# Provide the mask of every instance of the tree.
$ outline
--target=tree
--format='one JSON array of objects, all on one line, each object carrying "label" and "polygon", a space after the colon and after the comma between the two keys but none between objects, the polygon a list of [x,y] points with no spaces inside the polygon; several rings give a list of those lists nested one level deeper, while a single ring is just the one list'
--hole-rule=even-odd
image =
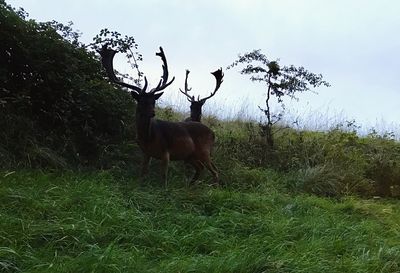
[{"label": "tree", "polygon": [[[95,44],[85,45],[79,41],[80,34],[72,29],[72,23],[64,25],[55,21],[47,22],[39,22],[28,18],[28,14],[22,9],[17,10],[6,4],[4,0],[0,0],[0,128],[7,128],[0,131],[0,166],[20,165],[39,166],[61,166],[65,163],[80,164],[103,164],[99,159],[111,145],[115,145],[133,138],[135,130],[130,121],[135,112],[135,104],[130,94],[108,83],[105,72],[101,68],[101,64],[95,52]],[[125,40],[127,50],[131,47],[137,48],[133,37],[106,37],[108,43],[116,42],[122,45]],[[105,29],[103,35],[108,35]],[[126,50],[135,54],[139,53]],[[87,49],[90,45],[92,50]]]},{"label": "tree", "polygon": [[277,113],[275,114],[271,113],[271,98],[275,97],[282,108],[284,110],[283,98],[286,96],[298,100],[297,94],[307,91],[311,91],[311,89],[322,85],[329,87],[329,83],[323,80],[323,76],[320,74],[315,74],[308,71],[303,67],[296,67],[292,65],[280,67],[278,60],[274,61],[270,61],[259,49],[238,56],[238,59],[226,68],[230,69],[239,65],[246,65],[239,73],[246,75],[251,75],[250,80],[254,82],[261,82],[265,83],[267,88],[266,101],[265,100],[266,105],[265,109],[259,106],[260,110],[265,114],[267,122],[260,124],[262,134],[266,139],[267,144],[272,148],[274,145],[272,127],[282,118],[283,112]]}]

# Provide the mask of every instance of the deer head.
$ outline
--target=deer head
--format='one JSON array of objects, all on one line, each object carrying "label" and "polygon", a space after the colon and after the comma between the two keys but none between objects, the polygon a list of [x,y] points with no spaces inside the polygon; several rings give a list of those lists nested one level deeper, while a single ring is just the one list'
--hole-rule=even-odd
[{"label": "deer head", "polygon": [[186,119],[188,121],[195,121],[199,122],[201,121],[202,111],[202,107],[206,101],[207,100],[213,96],[214,96],[223,81],[223,77],[224,75],[222,71],[222,68],[219,69],[211,73],[215,78],[216,80],[216,85],[215,90],[211,92],[209,96],[200,99],[200,96],[197,97],[197,99],[192,95],[193,96],[188,95],[192,88],[188,88],[188,76],[190,72],[189,70],[186,70],[186,74],[185,81],[184,91],[181,89],[179,89],[181,93],[185,95],[191,104],[190,106],[191,114],[190,118]]},{"label": "deer head", "polygon": [[99,52],[102,58],[102,64],[106,70],[107,74],[111,81],[124,87],[131,89],[131,95],[138,102],[137,109],[137,115],[147,117],[155,117],[155,101],[160,98],[163,93],[164,92],[160,92],[170,85],[174,81],[175,77],[172,78],[172,80],[168,82],[168,70],[167,61],[162,47],[159,48],[160,52],[156,53],[156,56],[159,56],[162,60],[163,64],[162,66],[163,70],[163,74],[157,86],[146,92],[148,86],[148,82],[146,77],[144,77],[144,85],[142,88],[134,85],[128,84],[117,78],[114,72],[113,63],[113,59],[117,51],[109,49],[107,45],[104,45]]}]

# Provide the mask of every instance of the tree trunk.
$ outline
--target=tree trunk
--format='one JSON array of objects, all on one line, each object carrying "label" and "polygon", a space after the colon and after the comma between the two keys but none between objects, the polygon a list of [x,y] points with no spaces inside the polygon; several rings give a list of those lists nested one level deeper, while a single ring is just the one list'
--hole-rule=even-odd
[{"label": "tree trunk", "polygon": [[266,141],[267,145],[271,148],[273,148],[274,144],[274,141],[272,131],[272,124],[267,124],[266,130],[265,134],[266,132],[265,138],[266,136]]},{"label": "tree trunk", "polygon": [[266,109],[265,113],[267,117],[267,124],[265,130],[265,134],[267,145],[271,148],[273,148],[274,144],[273,138],[272,127],[273,124],[271,118],[270,107],[269,102],[271,95],[271,86],[270,77],[269,75],[268,82],[268,86],[266,102]]}]

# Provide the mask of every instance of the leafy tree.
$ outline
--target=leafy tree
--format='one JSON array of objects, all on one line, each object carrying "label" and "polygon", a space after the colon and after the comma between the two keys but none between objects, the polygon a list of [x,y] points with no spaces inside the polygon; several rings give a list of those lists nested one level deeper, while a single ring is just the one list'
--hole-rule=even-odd
[{"label": "leafy tree", "polygon": [[267,58],[260,50],[255,50],[238,56],[238,59],[226,68],[229,69],[239,65],[246,65],[240,72],[242,74],[251,75],[250,80],[254,82],[262,82],[266,85],[267,91],[265,104],[265,108],[259,107],[266,117],[266,123],[260,125],[263,137],[265,136],[267,143],[272,148],[274,143],[272,129],[274,124],[281,119],[283,112],[277,113],[271,113],[271,100],[274,96],[284,111],[283,97],[287,96],[293,99],[298,99],[297,94],[306,91],[310,91],[312,87],[318,87],[322,85],[326,86],[330,86],[328,82],[324,81],[321,74],[315,74],[308,71],[303,67],[296,67],[292,65],[280,67],[278,60],[272,61]]},{"label": "leafy tree", "polygon": [[[82,164],[92,163],[98,159],[100,154],[104,154],[104,149],[114,143],[120,143],[124,140],[133,138],[134,127],[130,127],[135,107],[131,96],[126,92],[108,83],[96,53],[94,43],[90,49],[79,41],[80,34],[72,29],[72,23],[64,25],[55,21],[47,22],[38,22],[28,18],[28,14],[23,9],[17,10],[0,0],[0,127],[5,129],[0,131],[0,165],[10,164],[48,165],[52,161],[59,165],[61,161]],[[124,38],[129,46],[136,45],[132,37],[122,37],[121,41],[114,37],[114,42],[123,44]],[[62,158],[62,160],[51,160],[56,158]]]}]

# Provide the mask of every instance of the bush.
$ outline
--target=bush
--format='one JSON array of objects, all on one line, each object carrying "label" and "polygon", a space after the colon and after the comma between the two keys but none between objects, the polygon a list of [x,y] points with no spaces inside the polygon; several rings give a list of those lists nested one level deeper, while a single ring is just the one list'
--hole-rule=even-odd
[{"label": "bush", "polygon": [[316,194],[322,196],[328,196],[333,197],[338,196],[358,194],[365,196],[371,196],[373,192],[373,181],[368,180],[357,172],[353,172],[349,169],[345,170],[340,169],[333,165],[319,165],[316,166],[298,170],[294,176],[294,178],[288,186],[294,190]]},{"label": "bush", "polygon": [[2,64],[0,69],[0,125],[6,129],[1,131],[0,158],[2,166],[56,166],[63,167],[67,164],[78,165],[96,164],[98,157],[107,145],[129,139],[133,139],[134,129],[132,122],[135,105],[130,95],[120,89],[116,89],[105,81],[101,70],[101,66],[94,54],[81,47],[76,39],[80,36],[67,26],[54,22],[38,23],[33,20],[27,20],[25,12],[15,10],[0,1],[0,36],[3,40],[0,44],[0,60]]},{"label": "bush", "polygon": [[375,181],[375,190],[378,195],[383,196],[391,196],[395,193],[392,191],[400,186],[400,145],[392,139],[382,138],[370,138],[372,137],[364,139],[367,156],[368,167],[366,171],[366,176],[374,181]]}]

